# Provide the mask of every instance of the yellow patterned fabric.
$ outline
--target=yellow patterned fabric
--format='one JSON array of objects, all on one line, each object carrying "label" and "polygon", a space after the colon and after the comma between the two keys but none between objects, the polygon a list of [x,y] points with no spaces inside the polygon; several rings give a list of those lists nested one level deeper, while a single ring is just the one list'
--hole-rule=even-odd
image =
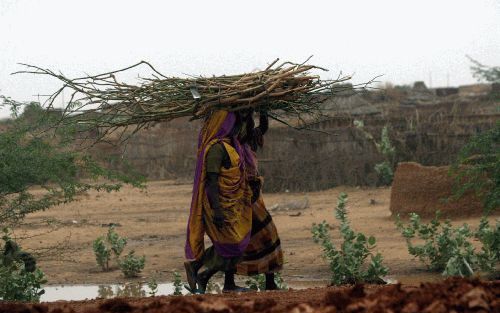
[{"label": "yellow patterned fabric", "polygon": [[[240,262],[237,266],[237,274],[249,276],[259,274],[271,273],[280,271],[283,267],[284,261],[283,253],[279,236],[275,225],[270,214],[267,210],[261,193],[258,199],[252,206],[252,228],[250,241]],[[258,172],[258,164],[255,152],[253,152],[247,144],[244,148],[247,156],[245,160],[248,164],[245,168],[248,180],[258,180],[263,186],[263,179]]]},{"label": "yellow patterned fabric", "polygon": [[[224,257],[236,257],[242,255],[250,239],[251,225],[252,221],[251,192],[246,180],[244,163],[240,156],[238,142],[229,136],[234,125],[234,114],[223,111],[217,111],[206,120],[199,137],[198,158],[190,215],[188,223],[186,246],[186,258],[192,260],[200,260],[204,253],[204,233],[209,236],[218,254]],[[212,222],[213,212],[209,204],[205,190],[206,169],[205,161],[209,148],[216,143],[223,143],[226,150],[231,160],[231,165],[229,169],[222,168],[219,177],[219,201],[227,222],[224,227],[218,230]]]},{"label": "yellow patterned fabric", "polygon": [[248,276],[274,272],[278,272],[282,269],[284,262],[283,253],[279,236],[275,225],[270,215],[265,206],[262,196],[252,205],[252,227],[251,238],[241,261],[237,266],[237,274]]},{"label": "yellow patterned fabric", "polygon": [[236,244],[242,242],[250,232],[252,219],[251,198],[251,191],[239,166],[240,162],[240,157],[234,148],[229,144],[229,140],[222,141],[231,161],[231,166],[228,170],[222,167],[219,176],[219,202],[226,221],[225,226],[219,230],[212,222],[213,216],[213,211],[210,207],[207,196],[205,195],[203,204],[204,210],[204,218],[206,222],[206,232],[213,242],[221,244]]}]

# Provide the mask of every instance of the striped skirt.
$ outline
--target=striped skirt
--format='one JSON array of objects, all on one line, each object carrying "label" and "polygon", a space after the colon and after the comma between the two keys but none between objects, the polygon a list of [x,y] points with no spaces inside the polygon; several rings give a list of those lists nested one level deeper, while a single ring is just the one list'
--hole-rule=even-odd
[{"label": "striped skirt", "polygon": [[250,241],[244,253],[242,260],[237,264],[237,274],[247,276],[277,272],[282,269],[284,261],[280,241],[275,224],[265,206],[262,196],[252,205],[252,228]]}]

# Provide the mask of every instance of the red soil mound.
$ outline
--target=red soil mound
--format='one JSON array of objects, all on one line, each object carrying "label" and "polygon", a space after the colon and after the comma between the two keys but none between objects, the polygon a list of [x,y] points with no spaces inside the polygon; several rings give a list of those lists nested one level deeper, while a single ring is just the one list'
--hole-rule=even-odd
[{"label": "red soil mound", "polygon": [[422,216],[429,217],[433,217],[436,211],[440,210],[443,216],[459,216],[464,217],[474,215],[481,215],[483,212],[483,205],[473,192],[469,192],[459,199],[446,201],[452,194],[453,186],[453,180],[448,174],[449,167],[445,166],[440,167],[428,166],[423,166],[417,163],[409,162],[399,164],[396,170],[391,190],[390,209],[393,215],[398,214],[405,216],[409,213],[414,212]]},{"label": "red soil mound", "polygon": [[141,312],[148,313],[180,312],[187,313],[234,313],[239,312],[244,313],[259,312],[278,313],[291,312],[298,313],[375,312],[398,312],[413,313],[422,312],[426,313],[465,312],[500,312],[500,281],[490,282],[485,282],[477,280],[455,279],[449,279],[444,282],[423,284],[419,287],[405,287],[400,285],[378,286],[368,286],[358,285],[351,287],[321,288],[297,291],[252,293],[238,295],[165,297],[129,299],[120,298],[108,300],[99,300],[83,302],[59,302],[33,305],[8,303],[0,304],[0,313],[67,313],[80,312],[85,313],[124,312],[137,313]]}]

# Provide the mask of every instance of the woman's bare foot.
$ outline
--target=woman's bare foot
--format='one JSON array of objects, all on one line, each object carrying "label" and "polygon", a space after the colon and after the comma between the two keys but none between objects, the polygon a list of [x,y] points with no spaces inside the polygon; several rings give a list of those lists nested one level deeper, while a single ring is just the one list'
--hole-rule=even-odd
[{"label": "woman's bare foot", "polygon": [[191,290],[193,290],[197,289],[197,274],[198,270],[196,261],[187,261],[183,263],[185,264],[184,265],[186,272],[187,281]]}]

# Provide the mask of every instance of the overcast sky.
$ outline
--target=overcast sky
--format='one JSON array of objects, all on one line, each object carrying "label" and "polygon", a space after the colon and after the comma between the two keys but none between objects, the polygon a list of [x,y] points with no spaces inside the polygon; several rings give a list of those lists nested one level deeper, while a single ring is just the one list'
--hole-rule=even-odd
[{"label": "overcast sky", "polygon": [[[36,100],[35,94],[46,94],[58,87],[59,83],[48,78],[23,75],[10,76],[11,72],[21,69],[17,62],[29,63],[60,71],[69,76],[79,76],[83,73],[98,73],[127,66],[146,59],[168,76],[226,74],[245,72],[261,68],[276,58],[299,62],[314,54],[311,63],[331,69],[324,78],[337,76],[339,72],[355,73],[354,82],[362,82],[383,73],[381,80],[403,85],[420,79],[433,87],[474,83],[466,54],[488,65],[500,65],[500,0],[429,0],[409,1],[398,0],[260,1],[212,0],[169,1],[39,0],[0,0],[0,93],[23,101]],[[7,116],[4,110],[0,117]]]}]

